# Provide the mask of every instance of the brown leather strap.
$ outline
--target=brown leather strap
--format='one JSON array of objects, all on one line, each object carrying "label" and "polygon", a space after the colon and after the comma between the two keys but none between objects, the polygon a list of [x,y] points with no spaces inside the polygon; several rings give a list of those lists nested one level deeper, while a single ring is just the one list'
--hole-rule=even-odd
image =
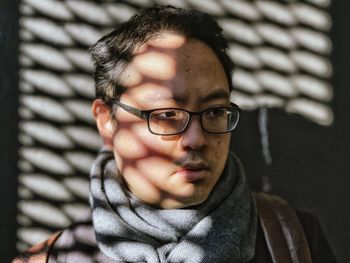
[{"label": "brown leather strap", "polygon": [[13,260],[12,263],[47,263],[49,253],[51,248],[60,235],[62,231],[58,231],[51,236],[45,241],[30,248],[18,257]]},{"label": "brown leather strap", "polygon": [[255,198],[258,210],[259,217],[265,237],[272,259],[274,263],[312,263],[311,255],[304,231],[294,210],[282,199],[276,196],[260,193],[254,193]]}]

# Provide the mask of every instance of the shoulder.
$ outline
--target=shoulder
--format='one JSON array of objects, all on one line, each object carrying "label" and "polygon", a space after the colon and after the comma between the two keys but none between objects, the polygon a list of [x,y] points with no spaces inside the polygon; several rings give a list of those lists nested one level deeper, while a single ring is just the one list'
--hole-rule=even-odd
[{"label": "shoulder", "polygon": [[296,210],[297,215],[304,230],[310,249],[312,256],[313,262],[327,263],[331,263],[336,262],[335,257],[327,241],[320,223],[316,216],[312,214]]},{"label": "shoulder", "polygon": [[290,207],[285,200],[279,197],[262,193],[254,193],[254,198],[256,202],[259,218],[256,245],[256,259],[259,255],[270,259],[266,261],[252,261],[255,262],[272,262],[271,257],[278,257],[280,255],[296,254],[294,256],[307,259],[308,262],[332,263],[336,261],[334,256],[326,240],[319,222],[315,216],[311,214],[295,210]]},{"label": "shoulder", "polygon": [[[83,262],[84,257],[89,258],[93,255],[99,254],[99,252],[91,220],[86,222],[78,223],[74,224],[68,228],[53,234],[48,240],[29,249],[12,261],[12,263],[18,263],[31,262],[35,263],[54,262]],[[79,261],[74,260],[74,256],[79,255]],[[89,260],[85,261],[89,263]]]},{"label": "shoulder", "polygon": [[39,263],[43,263],[47,262],[47,256],[50,252],[51,249],[53,245],[57,240],[60,236],[62,232],[60,231],[55,233],[51,236],[45,241],[30,248],[21,254],[12,261],[12,263],[24,263],[28,262]]}]

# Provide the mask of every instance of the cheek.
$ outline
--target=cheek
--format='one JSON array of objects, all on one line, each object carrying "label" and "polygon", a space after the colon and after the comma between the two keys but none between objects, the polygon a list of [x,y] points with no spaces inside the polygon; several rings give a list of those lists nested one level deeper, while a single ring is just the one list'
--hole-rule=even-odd
[{"label": "cheek", "polygon": [[148,160],[153,166],[155,158],[165,160],[172,159],[172,155],[175,144],[170,141],[163,141],[160,136],[154,135],[149,132],[147,126],[141,123],[128,124],[127,127],[121,122],[114,136],[113,145],[115,154],[118,164],[118,168],[122,171],[125,166],[130,165],[135,165],[137,161],[141,160],[144,162]]},{"label": "cheek", "polygon": [[220,153],[220,155],[225,154],[228,152],[230,144],[230,136],[225,134],[226,135],[221,135],[221,136],[212,140],[211,146],[214,151]]},{"label": "cheek", "polygon": [[135,133],[125,128],[120,128],[116,133],[114,137],[113,144],[114,148],[119,154],[122,158],[133,159],[137,159],[141,158],[147,154],[147,149],[145,146]]},{"label": "cheek", "polygon": [[219,171],[220,170],[223,169],[224,165],[225,165],[229,150],[230,144],[230,135],[224,135],[217,138],[211,140],[210,148],[208,152],[212,161],[215,162],[215,165]]},{"label": "cheek", "polygon": [[176,147],[176,140],[168,140],[164,139],[164,137],[157,135],[151,134],[148,129],[149,128],[145,128],[143,129],[139,129],[137,133],[138,138],[142,141],[144,145],[147,149],[149,155],[157,156],[161,156],[167,159],[172,159],[172,156]]}]

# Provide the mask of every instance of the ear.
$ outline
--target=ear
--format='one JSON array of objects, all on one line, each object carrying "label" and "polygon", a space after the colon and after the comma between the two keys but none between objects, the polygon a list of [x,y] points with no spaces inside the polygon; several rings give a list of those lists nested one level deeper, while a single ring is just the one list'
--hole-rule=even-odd
[{"label": "ear", "polygon": [[103,140],[105,146],[113,146],[113,137],[115,130],[115,128],[117,124],[115,120],[113,121],[110,111],[110,107],[105,104],[101,99],[95,99],[92,105],[92,112],[96,122],[99,133]]}]

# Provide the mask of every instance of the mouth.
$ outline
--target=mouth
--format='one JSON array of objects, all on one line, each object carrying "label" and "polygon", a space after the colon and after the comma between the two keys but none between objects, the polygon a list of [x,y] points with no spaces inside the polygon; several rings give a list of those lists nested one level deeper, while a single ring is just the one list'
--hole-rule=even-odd
[{"label": "mouth", "polygon": [[200,181],[206,178],[207,174],[209,170],[209,167],[203,163],[187,163],[177,169],[176,172],[176,174],[182,177],[188,182],[195,182]]}]

